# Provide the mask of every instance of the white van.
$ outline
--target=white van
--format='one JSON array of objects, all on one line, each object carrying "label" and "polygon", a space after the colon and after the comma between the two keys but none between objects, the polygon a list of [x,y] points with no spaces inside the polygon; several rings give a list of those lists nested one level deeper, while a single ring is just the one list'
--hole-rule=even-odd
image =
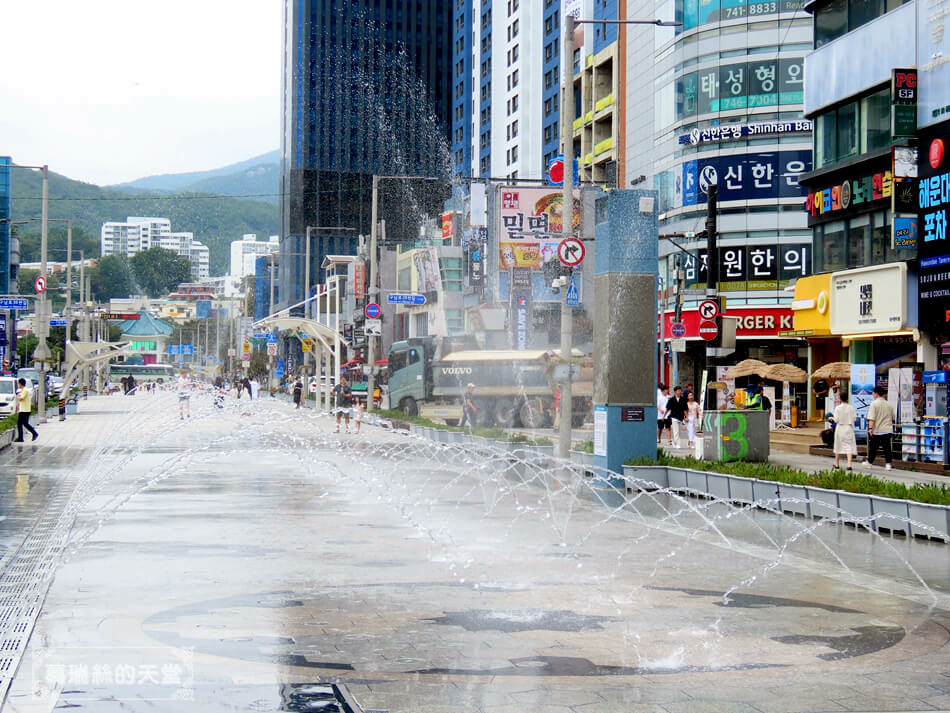
[{"label": "white van", "polygon": [[14,413],[16,409],[16,390],[17,392],[16,379],[13,377],[0,377],[0,416],[5,416]]}]

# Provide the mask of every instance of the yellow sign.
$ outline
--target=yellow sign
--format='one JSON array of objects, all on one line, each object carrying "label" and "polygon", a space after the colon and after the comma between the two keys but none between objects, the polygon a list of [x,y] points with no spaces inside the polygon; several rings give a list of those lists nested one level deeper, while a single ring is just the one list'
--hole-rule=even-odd
[{"label": "yellow sign", "polygon": [[301,341],[302,351],[306,353],[311,353],[313,350],[313,340],[309,338],[302,338]]},{"label": "yellow sign", "polygon": [[819,336],[830,335],[830,308],[831,292],[830,287],[831,273],[822,274],[799,278],[795,284],[794,298],[791,307],[793,311],[793,323],[794,331]]},{"label": "yellow sign", "polygon": [[243,344],[243,353],[248,354],[249,354],[251,350],[250,347],[250,342],[246,340]]}]

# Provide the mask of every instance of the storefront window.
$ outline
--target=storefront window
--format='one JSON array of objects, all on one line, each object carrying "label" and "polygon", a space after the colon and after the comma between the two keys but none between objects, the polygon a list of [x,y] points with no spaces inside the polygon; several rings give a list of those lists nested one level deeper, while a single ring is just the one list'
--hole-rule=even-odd
[{"label": "storefront window", "polygon": [[885,0],[850,0],[848,4],[848,25],[849,29],[858,27],[884,14],[885,10]]},{"label": "storefront window", "polygon": [[870,232],[871,223],[870,216],[866,214],[852,219],[848,221],[847,240],[848,268],[862,267],[867,264],[866,260],[870,250],[871,237]]},{"label": "storefront window", "polygon": [[845,242],[845,221],[835,221],[820,227],[820,236],[816,234],[815,267],[815,272],[824,272],[844,269],[846,265],[845,259],[846,255]]},{"label": "storefront window", "polygon": [[814,137],[815,167],[818,168],[836,161],[835,138],[835,111],[818,116],[815,122]]},{"label": "storefront window", "polygon": [[892,247],[892,226],[892,213],[888,211],[882,211],[873,214],[873,222],[871,248],[871,259],[869,264],[882,264],[904,259],[900,252]]},{"label": "storefront window", "polygon": [[861,100],[861,154],[888,146],[890,142],[890,116],[891,106],[890,89],[884,89]]},{"label": "storefront window", "polygon": [[838,108],[837,113],[836,140],[838,160],[857,155],[858,151],[858,102],[853,102]]},{"label": "storefront window", "polygon": [[825,44],[844,34],[847,30],[848,24],[848,12],[846,0],[833,0],[829,4],[815,12],[814,23],[814,39],[816,48],[820,47]]}]

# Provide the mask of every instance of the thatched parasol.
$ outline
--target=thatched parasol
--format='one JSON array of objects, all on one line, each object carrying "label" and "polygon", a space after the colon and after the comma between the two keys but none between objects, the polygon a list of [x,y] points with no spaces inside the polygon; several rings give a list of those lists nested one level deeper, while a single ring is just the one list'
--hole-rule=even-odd
[{"label": "thatched parasol", "polygon": [[850,380],[851,376],[851,364],[848,362],[832,362],[821,367],[812,373],[812,379]]},{"label": "thatched parasol", "polygon": [[803,370],[793,365],[782,363],[771,365],[764,374],[765,378],[777,381],[785,381],[793,383],[804,383],[808,381],[808,374]]},{"label": "thatched parasol", "polygon": [[764,376],[768,368],[767,363],[754,359],[747,359],[740,362],[734,367],[729,369],[728,376],[729,379],[744,377],[752,375],[757,375]]}]

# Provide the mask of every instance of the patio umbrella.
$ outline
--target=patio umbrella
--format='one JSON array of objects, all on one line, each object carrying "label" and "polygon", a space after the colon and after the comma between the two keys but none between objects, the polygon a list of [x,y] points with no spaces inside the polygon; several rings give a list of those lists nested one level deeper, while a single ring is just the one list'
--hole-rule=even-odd
[{"label": "patio umbrella", "polygon": [[772,365],[765,371],[764,377],[777,381],[785,381],[793,383],[804,383],[808,381],[808,374],[800,368],[789,364],[781,363]]},{"label": "patio umbrella", "polygon": [[812,373],[812,379],[850,380],[851,374],[851,364],[848,362],[832,362],[821,367]]},{"label": "patio umbrella", "polygon": [[744,377],[752,375],[757,375],[764,376],[768,368],[767,363],[754,359],[747,359],[740,362],[734,367],[729,370],[728,375],[729,379]]}]

